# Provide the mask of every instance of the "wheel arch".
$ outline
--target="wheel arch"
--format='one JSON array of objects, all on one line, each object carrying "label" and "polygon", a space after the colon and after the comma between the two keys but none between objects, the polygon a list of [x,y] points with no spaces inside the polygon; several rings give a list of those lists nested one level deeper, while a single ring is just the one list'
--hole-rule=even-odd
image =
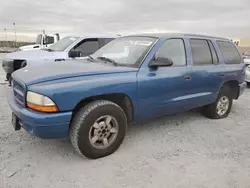
[{"label": "wheel arch", "polygon": [[128,120],[128,122],[132,122],[134,119],[134,106],[132,101],[130,97],[127,95],[123,93],[113,93],[111,94],[107,94],[92,96],[88,97],[84,99],[79,102],[78,103],[73,110],[72,120],[77,111],[78,112],[83,106],[84,106],[90,103],[91,102],[98,100],[107,100],[113,102],[122,108],[126,115]]},{"label": "wheel arch", "polygon": [[232,95],[233,99],[238,99],[239,95],[239,86],[238,88],[239,82],[236,80],[227,80],[229,81],[225,81],[220,88],[220,90],[224,87],[229,87],[232,92]]}]

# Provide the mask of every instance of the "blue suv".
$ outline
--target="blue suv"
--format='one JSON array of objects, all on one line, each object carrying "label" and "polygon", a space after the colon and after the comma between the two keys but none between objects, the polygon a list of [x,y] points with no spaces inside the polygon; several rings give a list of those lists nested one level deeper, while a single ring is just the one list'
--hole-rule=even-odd
[{"label": "blue suv", "polygon": [[23,128],[31,134],[43,138],[60,138],[69,136],[73,146],[80,154],[92,159],[103,157],[111,154],[118,149],[124,139],[128,123],[141,121],[201,107],[203,115],[213,119],[218,119],[227,117],[232,107],[233,99],[238,99],[246,88],[245,77],[245,66],[239,52],[236,47],[230,40],[207,36],[187,34],[144,34],[117,38],[109,43],[87,58],[82,60],[68,60],[61,64],[52,63],[45,66],[30,67],[28,66],[13,73],[12,91],[8,94],[8,99],[12,112],[12,123],[15,130]]}]

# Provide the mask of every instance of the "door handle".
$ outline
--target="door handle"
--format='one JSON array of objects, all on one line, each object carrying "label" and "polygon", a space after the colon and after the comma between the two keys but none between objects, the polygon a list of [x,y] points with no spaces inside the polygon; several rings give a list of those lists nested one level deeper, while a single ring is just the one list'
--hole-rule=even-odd
[{"label": "door handle", "polygon": [[65,59],[55,59],[55,62],[61,61],[65,61]]},{"label": "door handle", "polygon": [[224,73],[220,73],[220,76],[223,77],[226,75]]},{"label": "door handle", "polygon": [[184,79],[187,80],[191,80],[192,79],[191,76],[184,76]]}]

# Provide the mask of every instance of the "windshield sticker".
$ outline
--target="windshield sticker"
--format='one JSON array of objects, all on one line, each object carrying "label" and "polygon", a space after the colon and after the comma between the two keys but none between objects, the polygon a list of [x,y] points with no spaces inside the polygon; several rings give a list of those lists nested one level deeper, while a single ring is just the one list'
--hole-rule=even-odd
[{"label": "windshield sticker", "polygon": [[140,45],[145,46],[149,46],[153,43],[150,41],[127,41],[132,44],[130,45],[134,44],[132,45]]},{"label": "windshield sticker", "polygon": [[137,45],[149,46],[153,43],[150,41],[139,41],[138,40]]}]

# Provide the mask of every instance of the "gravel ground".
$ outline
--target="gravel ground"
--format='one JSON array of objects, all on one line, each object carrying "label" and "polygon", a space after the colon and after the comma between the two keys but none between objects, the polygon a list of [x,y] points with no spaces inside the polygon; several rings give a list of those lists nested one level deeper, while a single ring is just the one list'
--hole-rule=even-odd
[{"label": "gravel ground", "polygon": [[0,70],[0,97],[1,101],[0,110],[0,187],[22,187],[26,188],[31,187],[39,188],[49,187],[53,188],[84,187],[98,188],[102,187],[107,188],[131,187],[142,188],[153,187],[158,188],[163,187],[198,188],[237,188],[235,187],[245,188],[250,187],[250,99],[250,87],[238,101],[234,101],[232,111],[228,118],[220,120],[211,120],[204,117],[197,111],[193,111],[163,118],[146,123],[130,125],[126,138],[119,150],[112,155],[98,160],[90,160],[80,157],[72,148],[68,139],[56,140],[43,140],[34,137],[28,134],[23,130],[14,133],[10,120],[11,111],[7,103],[6,94],[9,89],[3,80],[5,76],[2,70]]}]

